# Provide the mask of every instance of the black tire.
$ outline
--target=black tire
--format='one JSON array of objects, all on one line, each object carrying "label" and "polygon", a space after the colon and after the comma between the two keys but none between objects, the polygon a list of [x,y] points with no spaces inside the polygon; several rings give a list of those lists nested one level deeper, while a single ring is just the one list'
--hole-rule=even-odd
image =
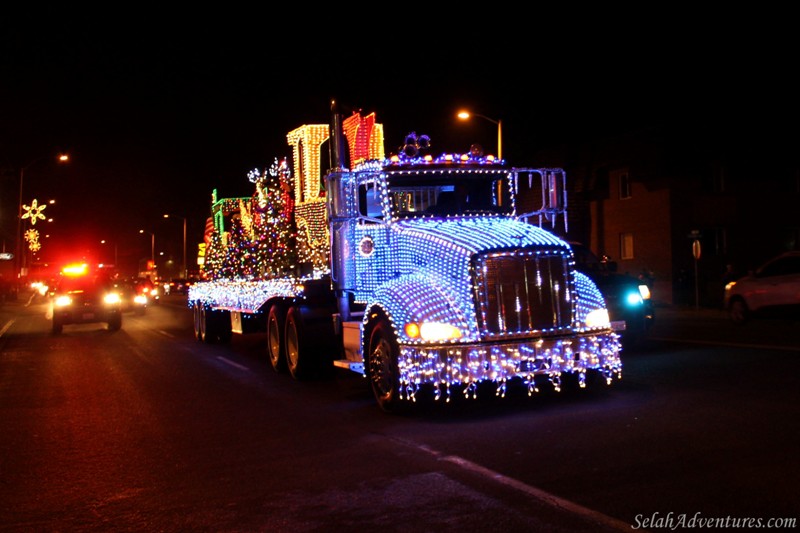
[{"label": "black tire", "polygon": [[745,302],[742,299],[738,298],[731,301],[729,308],[729,315],[732,321],[736,324],[744,324],[749,320],[750,314],[749,310]]},{"label": "black tire", "polygon": [[200,302],[195,302],[193,309],[193,326],[195,338],[200,341],[205,343],[212,344],[219,342],[226,343],[230,341],[232,337],[232,332],[230,318],[230,313],[227,311],[212,311]]},{"label": "black tire", "polygon": [[203,333],[204,326],[202,323],[202,316],[200,311],[202,303],[195,302],[193,308],[193,325],[195,338],[198,340],[202,340],[204,334]]},{"label": "black tire", "polygon": [[275,304],[270,307],[267,320],[267,354],[271,365],[276,372],[286,372],[288,368],[287,361],[285,355],[285,331],[286,312],[283,306],[279,304]]},{"label": "black tire", "polygon": [[122,323],[122,318],[121,314],[112,317],[108,322],[107,327],[109,331],[117,331],[121,329]]},{"label": "black tire", "polygon": [[292,377],[297,380],[304,380],[309,378],[315,370],[315,352],[312,345],[312,340],[307,333],[301,313],[297,307],[291,307],[287,310],[284,332],[284,351],[287,368]]},{"label": "black tire", "polygon": [[52,333],[56,335],[61,334],[63,330],[63,324],[58,320],[54,318],[52,322]]},{"label": "black tire", "polygon": [[400,398],[400,376],[398,364],[399,348],[394,332],[387,320],[381,318],[372,331],[369,341],[367,357],[367,374],[373,394],[381,410],[388,413],[395,413],[401,410],[402,402]]},{"label": "black tire", "polygon": [[213,344],[217,342],[217,332],[215,331],[213,318],[211,315],[211,311],[206,308],[203,304],[200,304],[198,310],[199,334],[199,340],[204,343]]}]

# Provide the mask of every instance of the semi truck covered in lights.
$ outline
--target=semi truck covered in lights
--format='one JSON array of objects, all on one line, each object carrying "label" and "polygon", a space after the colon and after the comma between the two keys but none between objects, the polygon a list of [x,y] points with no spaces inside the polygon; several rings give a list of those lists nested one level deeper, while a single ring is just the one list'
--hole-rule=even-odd
[{"label": "semi truck covered in lights", "polygon": [[[345,120],[334,110],[330,125],[305,125],[287,134],[293,152],[292,165],[278,160],[269,171],[250,173],[257,190],[250,198],[212,200],[213,223],[202,280],[190,287],[188,301],[194,315],[195,336],[202,342],[228,341],[234,333],[266,332],[267,354],[273,367],[300,380],[330,372],[338,365],[364,374],[381,409],[392,412],[416,400],[423,390],[446,402],[455,393],[474,398],[487,382],[502,396],[512,383],[535,393],[544,381],[559,390],[566,374],[582,386],[590,374],[608,384],[621,376],[620,342],[606,310],[603,297],[591,280],[576,270],[570,246],[546,228],[562,217],[566,226],[565,174],[561,169],[514,168],[474,148],[463,154],[427,155],[430,139],[411,133],[396,155],[384,157],[382,125],[371,115],[354,114]],[[541,206],[530,213],[517,213],[515,200],[521,183],[541,192]],[[329,145],[330,171],[321,176],[322,146]]]}]

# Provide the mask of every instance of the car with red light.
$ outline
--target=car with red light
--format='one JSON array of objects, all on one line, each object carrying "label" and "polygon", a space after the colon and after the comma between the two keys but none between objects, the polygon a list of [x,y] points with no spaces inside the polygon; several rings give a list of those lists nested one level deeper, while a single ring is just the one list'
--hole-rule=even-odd
[{"label": "car with red light", "polygon": [[171,278],[168,283],[164,285],[166,295],[173,294],[184,294],[188,293],[189,288],[196,280],[193,278]]},{"label": "car with red light", "polygon": [[102,269],[93,269],[85,264],[67,266],[63,269],[50,293],[50,305],[49,314],[51,318],[53,335],[62,333],[64,326],[73,324],[106,323],[108,331],[118,331],[122,324],[122,298],[120,292],[110,274]]},{"label": "car with red light", "polygon": [[126,279],[115,281],[114,286],[119,293],[121,298],[121,305],[123,313],[132,311],[140,315],[145,314],[147,306],[150,304],[149,294],[149,290],[136,281],[131,279]]}]

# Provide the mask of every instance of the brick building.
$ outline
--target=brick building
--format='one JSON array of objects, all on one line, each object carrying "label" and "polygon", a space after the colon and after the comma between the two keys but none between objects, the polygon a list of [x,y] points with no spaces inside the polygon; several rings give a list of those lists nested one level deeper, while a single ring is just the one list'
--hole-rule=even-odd
[{"label": "brick building", "polygon": [[[783,137],[759,128],[693,127],[687,125],[651,127],[611,137],[587,139],[544,150],[536,154],[541,166],[557,166],[566,169],[569,194],[569,228],[560,235],[568,240],[585,242],[597,255],[606,254],[618,263],[618,270],[636,275],[646,270],[654,275],[654,298],[657,303],[719,306],[722,302],[723,288],[722,277],[728,263],[740,274],[744,274],[782,251],[800,249],[800,159],[797,152],[796,136]],[[520,194],[522,210],[531,206],[522,183]],[[700,243],[700,257],[696,261],[692,250],[695,239]]]}]

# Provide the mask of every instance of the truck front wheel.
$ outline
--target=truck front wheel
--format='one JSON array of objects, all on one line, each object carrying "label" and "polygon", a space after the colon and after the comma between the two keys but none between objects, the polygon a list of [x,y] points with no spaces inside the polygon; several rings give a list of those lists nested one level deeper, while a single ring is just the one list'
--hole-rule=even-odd
[{"label": "truck front wheel", "polygon": [[398,366],[399,348],[390,324],[384,318],[375,326],[370,337],[367,362],[368,368],[368,376],[373,393],[380,409],[386,412],[398,412],[401,404],[400,395],[400,378]]}]

